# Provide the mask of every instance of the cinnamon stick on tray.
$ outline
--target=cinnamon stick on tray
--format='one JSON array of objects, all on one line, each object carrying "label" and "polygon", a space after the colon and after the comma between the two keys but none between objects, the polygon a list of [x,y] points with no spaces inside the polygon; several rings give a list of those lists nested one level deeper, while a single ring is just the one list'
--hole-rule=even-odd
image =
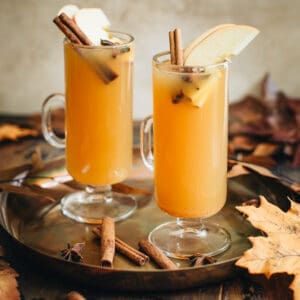
[{"label": "cinnamon stick on tray", "polygon": [[[138,265],[142,266],[146,264],[149,260],[149,257],[143,253],[132,247],[117,237],[115,237],[115,245],[116,251],[117,251],[125,256],[132,261]],[[102,238],[102,225],[96,227],[94,227],[92,231],[97,237]]]},{"label": "cinnamon stick on tray", "polygon": [[[81,30],[74,21],[70,18],[64,13],[63,13],[55,17],[53,21],[57,26],[74,45],[79,45],[92,46],[92,42],[89,39]],[[118,77],[118,75],[105,64],[100,62],[95,62],[97,61],[90,62],[87,60],[91,66],[106,85]],[[77,53],[83,57],[85,57],[80,53],[77,49]],[[76,50],[76,47],[73,48]]]},{"label": "cinnamon stick on tray", "polygon": [[109,217],[104,217],[103,220],[101,232],[102,239],[101,237],[100,259],[100,265],[106,267],[112,267],[115,251],[115,224],[113,219]]},{"label": "cinnamon stick on tray", "polygon": [[174,270],[179,268],[168,258],[168,257],[153,244],[147,240],[141,240],[139,243],[140,248],[156,262],[161,268],[166,269]]}]

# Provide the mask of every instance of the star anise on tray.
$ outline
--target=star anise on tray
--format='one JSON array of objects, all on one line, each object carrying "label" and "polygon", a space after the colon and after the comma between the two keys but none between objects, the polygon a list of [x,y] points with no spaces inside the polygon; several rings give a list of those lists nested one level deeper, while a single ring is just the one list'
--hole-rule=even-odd
[{"label": "star anise on tray", "polygon": [[83,243],[76,243],[72,246],[69,242],[67,245],[67,248],[61,250],[61,254],[66,260],[71,261],[78,262],[82,260],[83,259],[82,252],[85,246],[85,245],[84,241]]},{"label": "star anise on tray", "polygon": [[209,256],[201,255],[194,255],[189,258],[191,265],[195,267],[211,264],[215,263],[216,261],[213,257]]}]

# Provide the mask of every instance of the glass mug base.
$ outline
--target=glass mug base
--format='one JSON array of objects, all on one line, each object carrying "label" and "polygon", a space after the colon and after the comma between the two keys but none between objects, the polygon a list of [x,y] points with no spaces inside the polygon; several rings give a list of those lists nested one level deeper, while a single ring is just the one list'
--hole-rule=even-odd
[{"label": "glass mug base", "polygon": [[177,221],[173,221],[161,224],[150,232],[148,237],[150,241],[169,257],[180,259],[187,259],[195,255],[214,256],[225,251],[230,247],[231,241],[230,235],[227,230],[216,224],[198,221],[198,222],[188,220],[178,219]]},{"label": "glass mug base", "polygon": [[87,188],[86,191],[79,191],[65,195],[61,200],[61,210],[64,215],[78,222],[92,224],[100,224],[103,217],[112,217],[116,222],[122,220],[130,216],[136,210],[137,206],[136,200],[134,198],[127,195],[110,191],[108,192],[96,191],[92,191]]}]

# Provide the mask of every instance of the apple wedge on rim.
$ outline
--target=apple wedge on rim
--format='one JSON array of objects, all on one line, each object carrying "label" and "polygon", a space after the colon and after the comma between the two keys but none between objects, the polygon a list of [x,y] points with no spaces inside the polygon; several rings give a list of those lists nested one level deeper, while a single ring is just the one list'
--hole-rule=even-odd
[{"label": "apple wedge on rim", "polygon": [[[259,32],[259,30],[251,26],[230,24],[222,24],[211,29],[196,38],[184,51],[184,66],[211,66],[224,63],[224,62],[232,57],[237,55],[254,39]],[[185,96],[189,98],[194,106],[200,107],[204,105],[217,82],[220,76],[221,69],[219,71],[216,65],[209,77],[201,86],[202,87],[197,89],[190,87],[186,87],[184,91]]]},{"label": "apple wedge on rim", "polygon": [[195,66],[205,66],[220,63],[237,55],[256,37],[259,32],[259,30],[254,27],[244,25],[224,24],[213,28],[198,37],[184,50],[184,65]]}]

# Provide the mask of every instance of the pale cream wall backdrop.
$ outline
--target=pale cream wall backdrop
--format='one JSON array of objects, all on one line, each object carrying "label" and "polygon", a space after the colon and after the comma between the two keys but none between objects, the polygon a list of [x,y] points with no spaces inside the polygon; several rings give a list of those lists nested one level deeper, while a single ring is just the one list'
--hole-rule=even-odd
[{"label": "pale cream wall backdrop", "polygon": [[266,72],[270,72],[273,78],[285,92],[294,96],[300,96],[299,76],[300,72],[300,20],[299,16],[300,8],[300,0],[136,0],[93,0],[85,1],[77,0],[73,1],[49,0],[0,0],[0,38],[1,42],[0,53],[0,113],[22,114],[39,111],[43,100],[48,94],[57,91],[64,91],[62,36],[51,21],[61,6],[72,3],[82,7],[101,7],[109,17],[113,29],[124,31],[132,34],[136,40],[135,80],[134,91],[134,119],[141,119],[152,112],[151,69],[151,58],[156,52],[168,49],[168,31],[178,26],[182,29],[185,46],[195,37],[216,24],[227,23],[247,24],[259,28],[261,32],[254,42],[239,56],[234,58],[231,66],[230,87],[230,100],[234,101],[240,98],[246,93],[254,91],[255,87]]}]

